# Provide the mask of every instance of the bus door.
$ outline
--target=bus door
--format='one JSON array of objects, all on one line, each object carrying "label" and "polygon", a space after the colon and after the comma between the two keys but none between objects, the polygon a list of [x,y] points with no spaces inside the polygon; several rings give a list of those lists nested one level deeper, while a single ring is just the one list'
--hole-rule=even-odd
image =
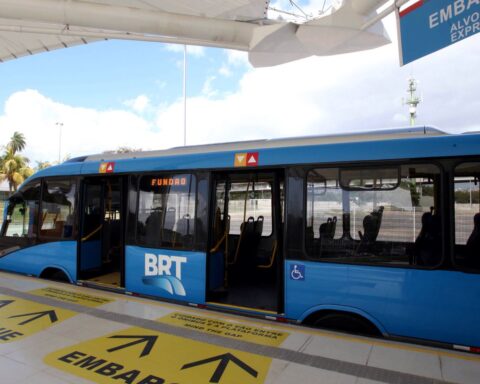
[{"label": "bus door", "polygon": [[125,195],[123,190],[125,183],[122,177],[113,176],[111,177],[97,177],[87,178],[83,181],[82,192],[82,203],[78,269],[79,280],[108,287],[124,287],[124,263]]},{"label": "bus door", "polygon": [[265,312],[279,313],[283,311],[282,305],[283,277],[282,246],[283,172],[257,172],[219,173],[215,175],[212,219],[208,263],[208,294],[207,299],[211,302],[224,306],[244,307]]}]

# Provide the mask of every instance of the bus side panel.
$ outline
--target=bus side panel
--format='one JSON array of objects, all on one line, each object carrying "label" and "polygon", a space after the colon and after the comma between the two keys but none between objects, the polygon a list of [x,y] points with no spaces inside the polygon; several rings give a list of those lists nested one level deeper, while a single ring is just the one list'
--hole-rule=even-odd
[{"label": "bus side panel", "polygon": [[126,291],[169,299],[201,304],[205,302],[206,274],[206,254],[202,252],[178,251],[173,250],[145,248],[134,246],[126,246],[125,272],[125,287]]},{"label": "bus side panel", "polygon": [[480,275],[451,271],[389,268],[309,262],[287,261],[285,282],[286,290],[286,317],[302,320],[317,308],[351,308],[352,312],[363,313],[374,319],[391,335],[433,340],[469,346],[480,346],[480,335],[478,331],[480,322]]},{"label": "bus side panel", "polygon": [[74,283],[76,279],[77,273],[77,243],[74,241],[61,241],[41,244],[18,250],[8,254],[0,258],[0,269],[30,275],[39,276],[44,269],[48,267],[58,268],[66,272]]}]

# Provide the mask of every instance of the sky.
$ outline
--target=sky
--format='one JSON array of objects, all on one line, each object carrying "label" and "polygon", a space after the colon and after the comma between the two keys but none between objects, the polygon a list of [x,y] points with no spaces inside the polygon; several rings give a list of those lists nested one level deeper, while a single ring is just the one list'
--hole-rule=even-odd
[{"label": "sky", "polygon": [[[232,141],[351,132],[409,126],[408,109],[401,101],[407,97],[408,78],[412,76],[417,80],[422,102],[418,108],[417,124],[434,126],[451,133],[480,130],[480,75],[480,33],[403,67],[399,66],[395,19],[392,14],[384,22],[393,43],[374,50],[328,57],[313,57],[274,67],[254,69],[248,62],[247,53],[214,48],[188,47],[187,94],[187,145]],[[0,144],[5,144],[16,130],[26,135],[27,146],[24,152],[33,167],[40,161],[56,161],[67,156],[73,157],[116,149],[123,146],[145,150],[160,149],[183,145],[183,46],[154,43],[118,41],[105,41],[35,55],[0,63]],[[298,3],[312,9],[324,1],[312,0]]]}]

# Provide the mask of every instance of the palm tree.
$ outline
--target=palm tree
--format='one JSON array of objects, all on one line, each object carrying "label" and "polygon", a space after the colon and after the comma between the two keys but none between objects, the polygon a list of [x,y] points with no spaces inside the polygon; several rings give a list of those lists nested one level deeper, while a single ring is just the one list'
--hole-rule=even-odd
[{"label": "palm tree", "polygon": [[7,180],[9,184],[10,192],[16,191],[19,185],[25,181],[29,177],[33,174],[33,171],[28,165],[29,160],[25,157],[14,153],[13,148],[8,148],[5,153],[1,160],[0,165],[0,181]]},{"label": "palm tree", "polygon": [[10,192],[16,191],[17,187],[27,178],[33,174],[33,170],[28,165],[29,160],[25,157],[17,154],[25,148],[26,144],[25,136],[19,132],[14,132],[8,144],[3,148],[5,152],[0,159],[0,181],[8,180]]},{"label": "palm tree", "polygon": [[10,141],[7,145],[7,149],[11,149],[14,155],[15,154],[21,151],[25,148],[26,144],[25,136],[21,133],[16,131],[10,139]]}]

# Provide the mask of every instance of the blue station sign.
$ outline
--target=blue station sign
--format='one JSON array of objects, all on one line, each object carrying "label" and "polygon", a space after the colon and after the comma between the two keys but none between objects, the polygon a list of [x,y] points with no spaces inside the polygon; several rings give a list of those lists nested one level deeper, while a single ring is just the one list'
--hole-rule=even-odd
[{"label": "blue station sign", "polygon": [[406,64],[480,32],[480,0],[420,0],[398,13],[399,19],[401,55],[401,65]]}]

